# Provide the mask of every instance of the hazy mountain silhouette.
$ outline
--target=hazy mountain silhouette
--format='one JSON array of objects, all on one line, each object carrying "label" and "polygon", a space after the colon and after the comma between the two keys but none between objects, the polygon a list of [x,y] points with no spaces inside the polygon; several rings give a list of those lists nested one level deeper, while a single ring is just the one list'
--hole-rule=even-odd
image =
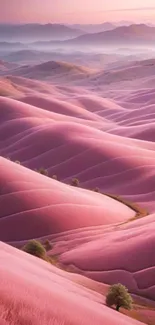
[{"label": "hazy mountain silhouette", "polygon": [[98,33],[88,34],[83,35],[76,38],[65,43],[74,44],[81,44],[85,45],[90,44],[97,44],[101,45],[108,44],[114,44],[112,45],[119,44],[134,44],[136,45],[141,44],[145,44],[145,43],[154,45],[155,39],[155,27],[151,27],[144,24],[135,24],[128,26],[124,26],[118,27],[112,30],[107,31]]},{"label": "hazy mountain silhouette", "polygon": [[103,22],[105,23],[97,24],[78,24],[72,25],[73,28],[80,29],[86,32],[87,33],[95,33],[102,32],[116,28],[115,24],[108,22]]},{"label": "hazy mountain silhouette", "polygon": [[0,24],[0,41],[24,41],[45,40],[62,40],[76,37],[82,34],[83,34],[83,32],[74,28],[71,28],[67,26],[59,24],[34,24],[12,25],[6,25]]}]

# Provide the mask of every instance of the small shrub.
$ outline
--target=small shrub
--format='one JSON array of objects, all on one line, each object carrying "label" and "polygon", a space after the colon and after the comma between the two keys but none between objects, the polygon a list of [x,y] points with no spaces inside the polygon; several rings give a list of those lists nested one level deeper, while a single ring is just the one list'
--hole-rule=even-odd
[{"label": "small shrub", "polygon": [[46,251],[48,251],[52,249],[52,246],[49,240],[46,240],[44,244]]},{"label": "small shrub", "polygon": [[57,175],[52,175],[52,177],[54,180],[58,180]]},{"label": "small shrub", "polygon": [[30,240],[30,241],[26,243],[26,245],[22,248],[23,252],[24,250],[25,252],[40,258],[45,259],[46,253],[46,251],[42,244],[39,241],[35,240]]},{"label": "small shrub", "polygon": [[21,164],[20,161],[16,160],[15,163],[20,165]]},{"label": "small shrub", "polygon": [[45,169],[41,167],[38,171],[37,169],[38,173],[39,173],[43,175],[48,176],[48,171]]},{"label": "small shrub", "polygon": [[57,256],[51,256],[49,257],[48,255],[48,262],[53,265],[56,265],[57,267],[61,267],[60,266]]},{"label": "small shrub", "polygon": [[79,180],[77,178],[73,178],[75,179],[72,179],[71,184],[72,186],[77,187],[79,186]]},{"label": "small shrub", "polygon": [[110,288],[108,293],[106,297],[106,302],[107,306],[111,307],[111,306],[115,305],[116,306],[116,310],[119,311],[119,308],[122,307],[129,310],[132,308],[132,298],[130,294],[128,293],[128,289],[124,286],[122,284],[118,283],[119,284],[112,285]]},{"label": "small shrub", "polygon": [[99,191],[100,193],[99,188],[97,188],[97,187],[93,189],[94,192],[98,192],[99,194]]}]

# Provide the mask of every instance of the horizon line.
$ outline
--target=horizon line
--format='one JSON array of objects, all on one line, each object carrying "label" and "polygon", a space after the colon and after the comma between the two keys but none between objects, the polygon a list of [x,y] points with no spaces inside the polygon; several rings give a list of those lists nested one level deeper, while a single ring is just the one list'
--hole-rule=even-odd
[{"label": "horizon line", "polygon": [[74,25],[98,25],[103,24],[110,23],[114,25],[115,25],[115,23],[117,28],[117,24],[121,23],[122,21],[122,26],[126,26],[125,21],[127,24],[134,25],[140,25],[145,24],[145,25],[149,24],[153,24],[153,22],[148,20],[146,21],[128,21],[122,20],[116,21],[106,20],[100,23],[78,23],[80,22],[74,23],[56,22],[43,22],[45,23],[39,22],[6,22],[0,22],[0,25],[63,25],[67,26]]}]

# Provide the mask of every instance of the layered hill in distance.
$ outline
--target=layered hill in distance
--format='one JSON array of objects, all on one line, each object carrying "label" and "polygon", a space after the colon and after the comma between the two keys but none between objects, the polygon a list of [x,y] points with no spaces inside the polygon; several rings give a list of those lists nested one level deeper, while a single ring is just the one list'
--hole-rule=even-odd
[{"label": "layered hill in distance", "polygon": [[[33,63],[34,55],[31,56],[31,52],[28,52],[28,64],[29,60],[29,54],[32,61],[30,64],[23,65],[10,62],[10,63],[1,60],[1,68],[0,75],[5,79],[18,81],[12,78],[13,76],[37,80],[47,81],[61,84],[65,82],[69,85],[76,85],[85,87],[86,90],[95,87],[99,87],[100,93],[104,89],[106,92],[111,86],[111,90],[116,88],[118,85],[124,87],[125,90],[130,86],[131,89],[136,89],[140,86],[154,88],[155,80],[154,76],[155,70],[155,59],[133,60],[137,56],[126,56],[126,57],[119,55],[103,56],[104,64],[104,69],[99,61],[96,68],[92,69],[92,64],[96,65],[97,59],[101,56],[94,57],[90,56],[86,66],[80,64],[76,64],[63,61],[49,61],[36,64]],[[86,56],[77,57],[81,63],[85,62]],[[23,60],[26,60],[27,52],[23,52]],[[73,61],[76,61],[76,55],[72,57]],[[14,53],[18,58],[18,53]],[[136,83],[138,79],[139,84]],[[69,62],[70,55],[68,59]]]},{"label": "layered hill in distance", "polygon": [[37,40],[62,40],[71,38],[76,37],[84,33],[82,30],[80,30],[63,25],[59,24],[23,24],[17,25],[13,24],[0,24],[0,41],[6,41],[15,42],[19,41],[26,42]]},{"label": "layered hill in distance", "polygon": [[[139,45],[149,45],[153,46],[155,39],[155,27],[144,24],[134,24],[126,26],[114,26],[112,27],[109,23],[109,28],[99,32],[97,30],[92,32],[75,29],[71,27],[63,25],[50,24],[46,25],[32,24],[27,25],[18,26],[5,25],[0,25],[0,37],[1,47],[3,48],[11,47],[11,45],[17,48],[17,46],[23,47],[27,48],[29,44],[29,46],[49,46],[50,44],[54,46],[59,45],[63,46],[70,45],[77,45],[81,44],[82,46],[87,45],[98,45],[102,46],[107,45],[120,46],[121,44],[138,46]],[[16,33],[13,31],[17,29]],[[25,40],[27,44],[24,44]],[[9,41],[11,43],[9,46]]]},{"label": "layered hill in distance", "polygon": [[[117,23],[113,24],[110,22],[105,22],[100,24],[73,24],[69,25],[61,24],[38,24],[40,23],[32,24],[0,24],[0,41],[13,41],[11,42],[21,41],[46,40],[44,41],[51,40],[61,40],[65,39],[79,36],[85,33],[95,33],[113,29],[117,27]],[[120,22],[120,25],[126,25],[131,24],[130,22]]]},{"label": "layered hill in distance", "polygon": [[75,39],[67,42],[70,44],[74,44],[91,45],[95,44],[96,45],[115,45],[124,44],[137,46],[140,45],[149,44],[153,46],[155,41],[155,27],[151,27],[144,24],[132,24],[134,25],[125,26],[121,26],[111,30],[104,31],[99,33],[87,34],[80,36]]},{"label": "layered hill in distance", "polygon": [[[119,21],[117,22],[105,22],[98,24],[80,24],[68,25],[71,27],[82,30],[86,33],[97,33],[106,31],[115,29],[115,28],[123,26],[129,26],[134,24],[133,22],[129,21]],[[148,26],[153,27],[155,26],[154,24],[148,23],[147,24]]]},{"label": "layered hill in distance", "polygon": [[115,29],[117,26],[115,24],[108,22],[103,22],[105,23],[97,24],[82,24],[68,25],[74,28],[82,30],[86,33],[96,33],[105,31]]}]

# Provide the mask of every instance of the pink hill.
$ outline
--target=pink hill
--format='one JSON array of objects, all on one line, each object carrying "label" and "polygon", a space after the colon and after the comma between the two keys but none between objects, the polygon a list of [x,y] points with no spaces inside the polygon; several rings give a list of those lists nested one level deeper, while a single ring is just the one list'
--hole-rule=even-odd
[{"label": "pink hill", "polygon": [[[13,160],[20,160],[24,165],[33,169],[43,167],[48,169],[49,175],[56,174],[61,181],[70,182],[71,178],[78,177],[82,186],[91,189],[97,186],[104,192],[122,195],[128,198],[132,201],[141,202],[154,212],[153,194],[155,190],[154,184],[155,174],[154,168],[155,160],[155,145],[153,141],[154,137],[152,121],[151,124],[147,122],[145,129],[143,125],[135,128],[130,126],[127,121],[135,114],[134,124],[136,117],[140,120],[139,114],[144,114],[144,108],[141,112],[138,108],[135,112],[120,108],[114,101],[102,100],[100,103],[103,115],[100,119],[97,111],[90,112],[87,108],[87,104],[92,105],[99,100],[95,97],[88,102],[84,101],[85,95],[82,100],[82,104],[78,106],[72,103],[67,103],[63,100],[53,100],[45,98],[34,97],[30,97],[26,100],[37,106],[30,105],[13,100],[4,98],[0,98],[0,109],[1,115],[0,134],[1,138],[0,149],[0,154]],[[147,111],[153,111],[154,107],[150,106]],[[138,140],[134,138],[135,132],[140,139]],[[120,120],[124,127],[118,124]],[[81,106],[85,104],[85,108]],[[114,120],[111,116],[115,116]]]},{"label": "pink hill", "polygon": [[97,70],[70,63],[54,61],[49,61],[40,64],[20,67],[11,72],[12,75],[24,77],[32,79],[48,80],[61,79],[61,81],[65,79],[70,80],[75,80],[88,77],[95,74]]},{"label": "pink hill", "polygon": [[2,73],[10,70],[11,69],[12,69],[18,66],[18,65],[14,63],[10,63],[2,60],[0,60],[0,73]]},{"label": "pink hill", "polygon": [[155,214],[142,219],[119,226],[93,227],[65,233],[49,237],[54,244],[54,251],[51,251],[51,254],[58,254],[62,263],[73,266],[78,270],[78,272],[98,281],[109,284],[121,282],[128,287],[131,292],[150,299],[155,300],[155,282],[154,278],[155,266],[154,250],[155,240],[154,236],[155,220]]},{"label": "pink hill", "polygon": [[32,238],[42,237],[67,230],[91,226],[115,223],[125,221],[134,216],[134,212],[124,205],[106,196],[89,191],[67,185],[49,178],[41,175],[17,164],[5,159],[1,158],[0,163],[1,168],[0,175],[1,185],[0,202],[1,206],[0,217],[0,238],[4,241],[15,241],[24,240]]},{"label": "pink hill", "polygon": [[21,89],[19,89],[13,84],[12,83],[8,78],[1,78],[0,83],[0,98],[1,96],[12,97],[19,97],[23,95],[23,93]]},{"label": "pink hill", "polygon": [[86,324],[92,325],[96,324],[101,325],[104,323],[107,325],[138,325],[142,324],[123,315],[109,308],[104,305],[105,297],[102,295],[75,282],[68,277],[67,273],[47,263],[13,248],[2,243],[0,243],[0,247],[1,261],[3,261],[0,266],[1,276],[1,293],[0,316],[0,323],[4,325],[16,324],[17,322],[23,325],[30,323],[34,325],[48,325],[55,324],[59,325],[64,324],[64,325],[73,324],[77,325]]},{"label": "pink hill", "polygon": [[[7,95],[13,99],[0,97],[0,155],[5,158],[0,158],[0,179],[1,183],[0,200],[0,239],[18,247],[24,244],[29,238],[37,238],[41,240],[49,239],[52,243],[52,248],[48,255],[56,255],[63,266],[90,278],[99,282],[109,284],[120,282],[126,285],[132,293],[155,301],[155,284],[154,280],[155,264],[154,254],[155,186],[155,137],[154,133],[155,119],[155,93],[154,60],[135,62],[135,60],[128,65],[106,71],[94,72],[62,63],[56,64],[47,62],[42,65],[16,69],[15,75],[3,79],[4,87],[8,85],[13,89]],[[135,213],[124,204],[106,196],[106,193],[118,195],[131,202],[135,202],[148,211],[149,216],[135,221],[130,220],[135,217]],[[46,168],[50,177],[42,176],[32,170],[42,167]],[[114,324],[121,325],[121,320],[116,321],[116,315],[113,321],[101,317],[101,321],[109,325]],[[73,177],[77,177],[80,182],[80,188],[76,188],[69,185]],[[70,281],[85,281],[83,276],[78,280],[78,275],[71,275]],[[96,187],[100,188],[101,194],[89,191]],[[6,159],[8,156],[12,161],[19,160],[23,167]],[[54,174],[58,176],[59,182],[49,178]],[[94,318],[93,323],[100,324],[100,318]],[[75,324],[83,322],[76,317]],[[50,278],[50,274],[46,275],[47,282]],[[93,280],[90,287],[96,286]],[[129,320],[123,318],[122,324]],[[33,275],[39,272],[35,268]],[[73,287],[69,290],[76,292]],[[100,304],[99,308],[106,308]],[[49,288],[48,281],[45,286]],[[95,300],[94,306],[99,302]],[[135,32],[132,27],[130,32]],[[61,324],[61,319],[56,323]],[[51,283],[55,282],[53,277]]]}]

